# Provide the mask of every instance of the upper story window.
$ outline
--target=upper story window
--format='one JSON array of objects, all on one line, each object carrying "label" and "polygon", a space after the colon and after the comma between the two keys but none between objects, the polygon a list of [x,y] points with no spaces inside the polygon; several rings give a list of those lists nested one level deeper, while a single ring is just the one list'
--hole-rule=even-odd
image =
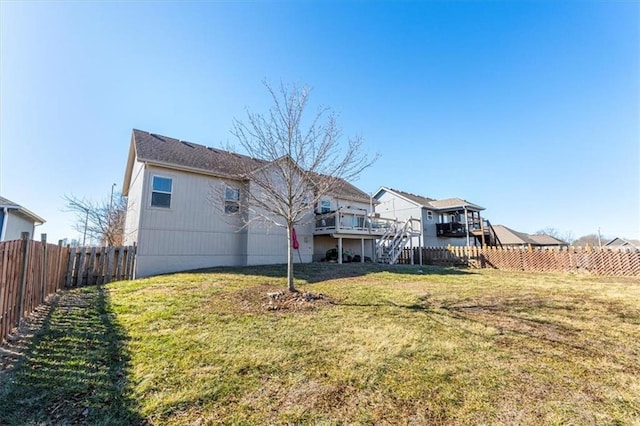
[{"label": "upper story window", "polygon": [[431,221],[432,219],[433,221],[433,212],[429,210],[426,211],[426,216],[427,220]]},{"label": "upper story window", "polygon": [[240,194],[238,189],[230,187],[227,187],[225,191],[225,213],[237,213],[239,210],[239,206]]},{"label": "upper story window", "polygon": [[327,213],[331,211],[331,202],[326,200],[321,200],[320,203],[320,213]]},{"label": "upper story window", "polygon": [[172,191],[172,179],[170,178],[158,176],[153,176],[152,181],[151,206],[156,207],[170,208],[171,203]]}]

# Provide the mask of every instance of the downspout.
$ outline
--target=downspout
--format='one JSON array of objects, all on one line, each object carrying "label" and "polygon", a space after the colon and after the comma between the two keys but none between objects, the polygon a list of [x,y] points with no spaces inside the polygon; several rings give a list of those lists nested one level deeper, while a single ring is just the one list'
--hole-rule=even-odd
[{"label": "downspout", "polygon": [[0,241],[4,241],[5,236],[6,232],[6,228],[8,220],[8,208],[4,206],[3,211],[3,216],[2,227],[0,231]]}]

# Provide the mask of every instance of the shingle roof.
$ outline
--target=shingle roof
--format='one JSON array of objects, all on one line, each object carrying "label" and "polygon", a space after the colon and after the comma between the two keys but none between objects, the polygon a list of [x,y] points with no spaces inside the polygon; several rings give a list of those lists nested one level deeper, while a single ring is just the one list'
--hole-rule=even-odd
[{"label": "shingle roof", "polygon": [[482,207],[459,198],[452,198],[440,200],[436,200],[431,198],[418,195],[395,189],[391,188],[383,188],[381,189],[389,190],[423,207],[435,210],[446,210],[456,208],[460,208],[469,207],[476,210],[484,210],[484,208]]},{"label": "shingle roof", "polygon": [[536,245],[535,241],[530,238],[527,234],[518,232],[507,227],[502,225],[492,225],[493,228],[499,240],[502,245],[527,245],[529,244]]},{"label": "shingle roof", "polygon": [[[239,179],[243,177],[238,173],[250,170],[255,170],[270,163],[267,161],[253,158],[243,155],[165,136],[134,129],[132,137],[132,141],[135,146],[135,153],[139,161],[147,162],[169,166],[175,166],[218,176]],[[338,184],[332,191],[333,196],[369,202],[369,195],[343,179],[339,179]]]},{"label": "shingle roof", "polygon": [[133,129],[133,139],[138,160],[170,165],[180,166],[222,176],[238,176],[238,162],[242,162],[242,169],[249,170],[266,165],[267,162],[227,151],[209,147],[164,136]]},{"label": "shingle roof", "polygon": [[621,238],[617,237],[612,240],[606,243],[605,246],[614,247],[640,247],[640,242],[636,240],[628,240]]},{"label": "shingle roof", "polygon": [[493,225],[493,228],[502,245],[522,245],[543,246],[556,246],[567,245],[567,243],[545,234],[534,235],[518,232],[512,229],[502,225]]},{"label": "shingle roof", "polygon": [[529,237],[538,245],[550,246],[557,245],[567,245],[569,244],[550,235],[542,234],[536,235],[530,235]]},{"label": "shingle roof", "polygon": [[46,221],[42,218],[29,210],[18,204],[4,197],[0,196],[0,208],[6,208],[16,210],[36,223],[44,224]]},{"label": "shingle roof", "polygon": [[445,209],[460,208],[469,207],[476,210],[484,210],[484,208],[468,201],[458,198],[451,198],[447,199],[430,201],[430,205],[437,209],[443,210]]},{"label": "shingle roof", "polygon": [[436,201],[434,199],[406,192],[391,188],[387,188],[390,190],[424,207],[428,207],[432,201]]}]

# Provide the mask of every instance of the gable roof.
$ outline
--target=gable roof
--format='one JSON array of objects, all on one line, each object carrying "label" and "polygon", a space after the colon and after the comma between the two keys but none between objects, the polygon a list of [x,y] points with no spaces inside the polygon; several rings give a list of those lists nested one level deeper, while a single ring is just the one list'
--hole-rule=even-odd
[{"label": "gable roof", "polygon": [[470,208],[477,211],[484,210],[484,208],[475,204],[469,202],[460,198],[452,198],[440,200],[437,200],[430,198],[383,186],[377,190],[373,197],[375,197],[382,191],[390,192],[413,203],[417,206],[433,210],[443,211],[457,208],[459,209]]},{"label": "gable roof", "polygon": [[15,210],[28,218],[34,222],[34,223],[43,224],[46,222],[44,219],[27,209],[20,205],[4,197],[0,196],[0,209],[5,209]]},{"label": "gable roof", "polygon": [[[257,170],[270,164],[271,162],[216,148],[206,146],[144,131],[133,128],[128,161],[123,186],[123,195],[127,196],[134,159],[142,162],[160,166],[232,179],[244,179],[237,171]],[[338,183],[331,194],[337,197],[369,202],[369,195],[342,179],[338,179]]]},{"label": "gable roof", "polygon": [[610,241],[605,244],[605,246],[614,247],[631,247],[636,248],[640,247],[640,245],[638,241],[631,240],[627,240],[622,238],[616,237]]}]

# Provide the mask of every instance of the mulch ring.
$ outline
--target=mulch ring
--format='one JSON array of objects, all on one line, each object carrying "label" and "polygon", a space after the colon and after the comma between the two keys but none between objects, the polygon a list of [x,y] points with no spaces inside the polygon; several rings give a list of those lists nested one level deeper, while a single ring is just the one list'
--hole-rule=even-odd
[{"label": "mulch ring", "polygon": [[255,311],[310,311],[318,308],[331,306],[334,304],[329,297],[321,293],[315,293],[307,291],[300,291],[290,292],[279,287],[267,284],[263,284],[259,286],[243,289],[234,292],[234,298],[238,298],[240,303],[246,310]]}]

